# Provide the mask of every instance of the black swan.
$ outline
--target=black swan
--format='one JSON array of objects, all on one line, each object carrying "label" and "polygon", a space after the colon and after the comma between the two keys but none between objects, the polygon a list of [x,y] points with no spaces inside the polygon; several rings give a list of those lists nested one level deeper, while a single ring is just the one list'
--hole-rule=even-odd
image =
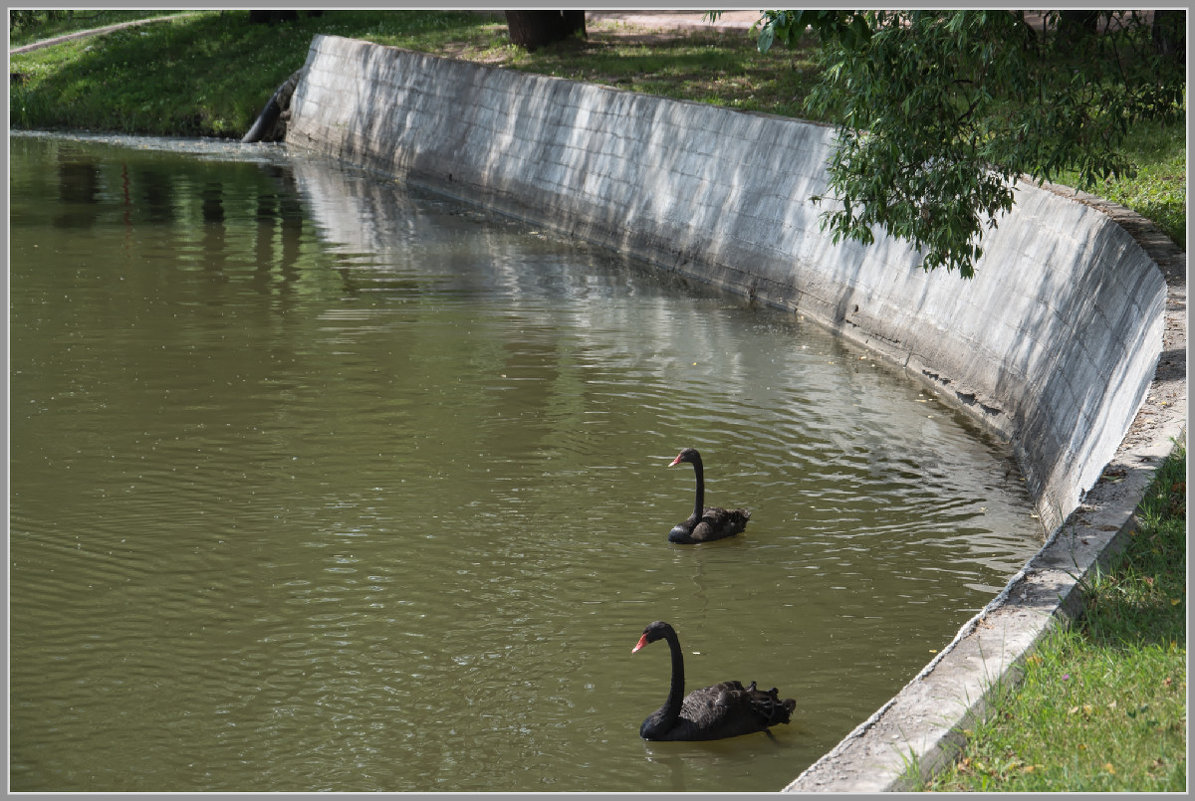
[{"label": "black swan", "polygon": [[670,542],[682,544],[691,544],[711,541],[731,536],[742,532],[745,528],[751,513],[745,509],[726,510],[718,507],[703,508],[704,496],[703,464],[699,452],[692,448],[684,448],[668,466],[670,467],[687,462],[693,464],[696,478],[696,494],[694,512],[689,518],[673,527],[667,536]]},{"label": "black swan", "polygon": [[677,635],[671,625],[661,620],[647,626],[632,653],[637,652],[647,644],[665,638],[670,646],[672,665],[671,688],[665,704],[644,721],[640,729],[640,736],[646,740],[705,740],[725,738],[767,730],[771,726],[789,722],[796,700],[779,698],[776,687],[766,692],[757,689],[754,681],[746,688],[738,681],[728,681],[693,691],[684,697],[684,671],[682,654]]}]

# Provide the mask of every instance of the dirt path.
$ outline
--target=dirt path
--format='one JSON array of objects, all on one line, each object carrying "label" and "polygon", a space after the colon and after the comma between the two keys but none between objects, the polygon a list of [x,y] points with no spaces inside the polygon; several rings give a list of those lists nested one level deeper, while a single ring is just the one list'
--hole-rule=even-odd
[{"label": "dirt path", "polygon": [[[704,19],[705,11],[656,9],[644,10],[627,9],[623,10],[586,11],[587,22],[620,22],[632,27],[660,30],[748,31],[761,15],[760,11],[742,10],[724,11],[719,19],[712,23]],[[130,21],[93,29],[75,32],[10,49],[10,54],[18,54],[76,39],[106,33],[120,29],[189,15],[184,14],[171,17],[161,17]],[[1041,12],[1027,12],[1026,16],[1031,25],[1039,29],[1043,23]],[[497,12],[480,12],[499,16]]]},{"label": "dirt path", "polygon": [[698,10],[612,10],[586,11],[587,22],[615,21],[639,27],[674,29],[717,30],[738,30],[747,31],[761,16],[760,12],[740,10],[723,12],[720,18],[713,24],[703,19],[705,11]]},{"label": "dirt path", "polygon": [[[664,29],[725,30],[747,30],[759,17],[759,13],[752,11],[726,11],[716,23],[710,23],[702,19],[704,12],[699,10],[604,10],[587,12],[587,21],[600,22],[620,22],[638,27]],[[183,14],[170,17],[160,17],[128,21],[92,29],[78,31],[9,49],[11,55],[23,53],[94,35],[99,35],[126,28],[177,18],[189,14]]]},{"label": "dirt path", "polygon": [[10,49],[10,56],[31,51],[73,40],[90,36],[103,34],[126,28],[183,17],[192,15],[189,13],[165,17],[157,17],[123,22],[97,28],[79,31],[35,42]]}]

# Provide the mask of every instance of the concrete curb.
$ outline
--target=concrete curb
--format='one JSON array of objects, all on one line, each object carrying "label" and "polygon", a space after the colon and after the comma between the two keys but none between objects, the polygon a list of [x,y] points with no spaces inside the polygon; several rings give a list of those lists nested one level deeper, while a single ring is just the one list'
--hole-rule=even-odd
[{"label": "concrete curb", "polygon": [[879,239],[871,248],[829,242],[807,197],[822,193],[831,130],[794,120],[749,114],[502,70],[331,37],[316,37],[293,103],[287,143],[420,183],[642,258],[816,320],[898,364],[995,433],[1012,440],[1050,537],[1042,549],[905,688],[785,789],[857,792],[903,788],[907,765],[923,777],[950,758],[960,730],[984,711],[996,684],[1017,679],[1016,667],[1054,621],[1078,608],[1082,579],[1122,545],[1133,525],[1133,512],[1160,460],[1186,432],[1186,256],[1130,211],[1055,188],[1021,187],[1017,207],[985,241],[985,258],[963,293],[957,275],[922,274],[915,255],[900,243]]}]

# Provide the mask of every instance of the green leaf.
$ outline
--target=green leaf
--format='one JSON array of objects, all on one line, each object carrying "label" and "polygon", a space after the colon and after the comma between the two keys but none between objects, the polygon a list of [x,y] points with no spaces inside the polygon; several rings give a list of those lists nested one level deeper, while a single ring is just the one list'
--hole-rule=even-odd
[{"label": "green leaf", "polygon": [[758,39],[757,48],[760,53],[767,53],[774,41],[775,35],[775,29],[771,24],[767,24],[761,29]]},{"label": "green leaf", "polygon": [[808,20],[820,40],[821,79],[806,97],[806,109],[839,116],[837,144],[828,168],[830,190],[844,206],[823,218],[836,237],[870,242],[873,226],[920,249],[926,269],[942,266],[971,276],[984,231],[996,228],[999,216],[1014,206],[1013,187],[1021,174],[1049,180],[1063,170],[1077,170],[1083,185],[1093,185],[1131,168],[1116,152],[1130,126],[1163,108],[1182,108],[1186,76],[1178,57],[1160,69],[1158,60],[1144,56],[1153,47],[1148,24],[1119,26],[1113,32],[1084,40],[1084,52],[1056,51],[1051,44],[1057,14],[1043,35],[1031,31],[1018,11],[896,11],[766,12],[780,34],[791,35],[796,23]]}]

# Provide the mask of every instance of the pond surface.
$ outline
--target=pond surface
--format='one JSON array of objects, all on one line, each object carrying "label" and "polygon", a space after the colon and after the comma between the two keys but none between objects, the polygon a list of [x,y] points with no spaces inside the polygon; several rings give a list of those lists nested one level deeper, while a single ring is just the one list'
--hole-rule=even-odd
[{"label": "pond surface", "polygon": [[[1009,454],[906,378],[812,325],[396,182],[255,145],[13,136],[11,150],[10,779],[13,791],[778,791],[901,688],[1039,547],[1039,530]],[[761,734],[708,743],[644,743],[637,727],[666,697],[670,662],[663,642],[630,655],[645,624],[667,619],[679,631],[690,689],[728,679],[754,680],[798,701],[792,724]],[[700,546],[671,545],[665,535],[692,510],[693,469],[665,467],[683,445],[704,453],[708,503],[754,510],[745,535]]]}]

